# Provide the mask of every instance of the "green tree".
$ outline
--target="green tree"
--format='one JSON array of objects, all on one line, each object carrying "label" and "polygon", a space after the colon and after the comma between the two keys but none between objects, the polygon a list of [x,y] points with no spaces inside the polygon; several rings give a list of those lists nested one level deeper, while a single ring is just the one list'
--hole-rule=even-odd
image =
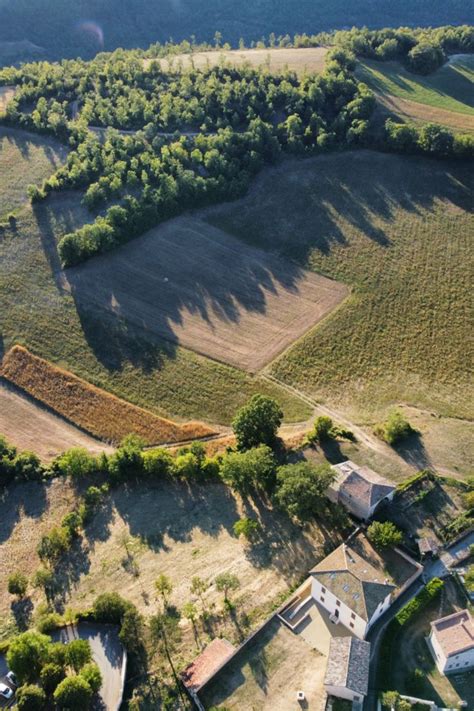
[{"label": "green tree", "polygon": [[195,604],[191,602],[187,602],[183,605],[182,612],[183,616],[188,619],[194,624],[195,621],[198,615],[198,611]]},{"label": "green tree", "polygon": [[16,675],[20,683],[37,680],[42,667],[48,659],[48,651],[51,640],[49,636],[40,633],[35,631],[27,631],[13,638],[9,646],[7,654],[7,662],[9,667]]},{"label": "green tree", "polygon": [[43,561],[45,560],[53,564],[55,564],[64,553],[69,549],[71,542],[71,535],[68,529],[61,527],[56,527],[51,530],[49,534],[43,536],[37,548],[38,555]]},{"label": "green tree", "polygon": [[155,588],[157,592],[161,597],[163,602],[164,607],[166,608],[169,597],[171,594],[173,589],[173,585],[169,577],[164,574],[160,574],[155,581]]},{"label": "green tree", "polygon": [[224,593],[224,599],[226,603],[228,601],[228,597],[229,591],[235,590],[240,587],[240,582],[237,576],[229,572],[225,572],[218,575],[215,580],[216,587],[218,591]]},{"label": "green tree", "polygon": [[283,417],[283,412],[277,402],[273,399],[264,395],[256,394],[250,400],[247,404],[238,411],[232,423],[233,430],[237,441],[237,446],[239,450],[244,450],[264,444],[273,447],[276,443],[278,428],[280,427]]},{"label": "green tree", "polygon": [[445,57],[441,47],[432,45],[424,42],[420,42],[413,47],[408,53],[407,58],[407,66],[412,72],[423,75],[427,75],[433,72],[443,64]]},{"label": "green tree", "polygon": [[314,423],[313,430],[309,434],[307,440],[312,443],[324,441],[331,438],[333,436],[334,426],[332,419],[330,417],[322,415],[317,417]]},{"label": "green tree", "polygon": [[41,480],[44,473],[44,469],[38,456],[32,452],[24,451],[17,455],[14,461],[15,477],[22,480],[31,481]]},{"label": "green tree", "polygon": [[66,678],[59,684],[54,693],[54,700],[59,708],[69,711],[86,711],[90,708],[93,692],[88,682],[80,676],[72,676]]},{"label": "green tree", "polygon": [[26,593],[28,586],[28,580],[26,576],[20,572],[14,572],[9,576],[8,581],[8,592],[13,595],[17,595],[20,599],[24,597]]},{"label": "green tree", "polygon": [[46,695],[42,688],[32,684],[30,685],[24,685],[18,688],[16,695],[16,706],[19,711],[43,711],[46,707]]},{"label": "green tree", "polygon": [[474,565],[470,565],[470,566],[464,577],[465,579],[466,586],[467,590],[471,593],[474,593]]},{"label": "green tree", "polygon": [[247,494],[255,489],[259,489],[269,492],[274,488],[276,467],[275,460],[271,449],[266,445],[262,445],[242,452],[231,452],[226,455],[222,462],[220,471],[222,479],[242,494]]},{"label": "green tree", "polygon": [[66,645],[66,660],[68,665],[73,668],[76,673],[86,664],[90,662],[92,657],[90,645],[87,640],[77,639],[70,642]]},{"label": "green tree", "polygon": [[130,603],[115,592],[114,592],[100,594],[93,603],[93,608],[94,618],[100,622],[116,624],[121,624],[125,614],[130,608]]},{"label": "green tree", "polygon": [[234,523],[233,528],[234,534],[238,537],[242,536],[248,540],[251,541],[256,539],[261,530],[261,526],[259,522],[255,520],[248,518],[242,518]]},{"label": "green tree", "polygon": [[92,474],[97,468],[97,463],[95,458],[91,456],[89,452],[83,448],[72,448],[65,452],[56,459],[53,464],[53,468],[57,468],[61,473],[74,479],[83,478]]},{"label": "green tree", "polygon": [[385,423],[381,426],[376,427],[375,433],[387,442],[388,444],[393,445],[414,433],[415,430],[401,412],[394,410],[389,415]]},{"label": "green tree", "polygon": [[367,529],[367,535],[370,541],[377,547],[382,548],[393,547],[402,543],[403,537],[403,533],[390,521],[383,522],[373,521]]},{"label": "green tree", "polygon": [[290,515],[302,521],[309,520],[324,509],[326,505],[326,493],[329,486],[334,479],[334,473],[328,464],[317,466],[309,462],[300,462],[295,464],[291,464],[280,467],[277,472],[277,479],[276,502]]},{"label": "green tree", "polygon": [[93,662],[87,662],[83,667],[80,672],[80,676],[87,682],[94,693],[98,693],[102,685],[102,676],[99,668],[97,664]]},{"label": "green tree", "polygon": [[45,665],[41,671],[40,678],[41,684],[45,692],[48,696],[53,694],[58,685],[66,676],[63,666],[52,662],[50,662]]}]

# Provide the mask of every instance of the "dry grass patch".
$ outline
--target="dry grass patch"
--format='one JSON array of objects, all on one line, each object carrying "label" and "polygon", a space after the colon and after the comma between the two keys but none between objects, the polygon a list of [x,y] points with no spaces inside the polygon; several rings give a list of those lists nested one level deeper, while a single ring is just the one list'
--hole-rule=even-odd
[{"label": "dry grass patch", "polygon": [[214,433],[211,429],[200,423],[178,424],[157,416],[152,413],[135,406],[104,391],[34,355],[21,346],[14,346],[4,357],[0,373],[5,378],[85,431],[105,441],[119,443],[128,433],[134,433],[144,438],[147,443],[154,444],[183,441],[203,437]]},{"label": "dry grass patch", "polygon": [[406,121],[412,121],[416,123],[422,123],[431,122],[443,125],[461,132],[474,132],[474,117],[438,107],[431,106],[407,99],[402,98],[389,95],[378,95],[378,100],[385,113],[396,116]]},{"label": "dry grass patch", "polygon": [[0,112],[4,111],[9,101],[14,95],[16,90],[14,86],[0,86]]},{"label": "dry grass patch", "polygon": [[[270,72],[280,73],[287,68],[294,71],[298,74],[320,72],[324,70],[325,58],[328,49],[324,47],[314,48],[276,48],[236,50],[215,50],[190,54],[177,55],[170,59],[159,60],[164,70],[181,65],[186,69],[193,65],[198,69],[203,69],[217,65],[224,62],[237,66],[248,64],[256,67],[267,66]],[[147,59],[144,66],[148,66],[152,60]]]}]

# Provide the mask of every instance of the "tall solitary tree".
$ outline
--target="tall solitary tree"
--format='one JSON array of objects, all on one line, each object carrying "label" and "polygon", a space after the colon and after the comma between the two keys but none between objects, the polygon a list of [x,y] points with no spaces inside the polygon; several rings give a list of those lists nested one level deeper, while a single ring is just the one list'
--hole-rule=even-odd
[{"label": "tall solitary tree", "polygon": [[249,402],[238,411],[232,423],[233,430],[237,440],[237,446],[240,451],[265,444],[271,447],[275,445],[277,437],[277,433],[283,418],[283,411],[277,402],[273,399],[264,395],[257,394],[251,397]]}]

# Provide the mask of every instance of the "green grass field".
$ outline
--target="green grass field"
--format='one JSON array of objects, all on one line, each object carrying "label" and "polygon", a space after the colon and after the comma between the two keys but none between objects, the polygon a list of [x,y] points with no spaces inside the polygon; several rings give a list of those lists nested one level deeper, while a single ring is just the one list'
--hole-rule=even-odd
[{"label": "green grass field", "polygon": [[344,411],[359,422],[371,422],[395,402],[413,405],[440,414],[463,418],[472,417],[471,379],[472,343],[470,339],[473,223],[472,218],[472,174],[470,165],[360,151],[285,163],[264,173],[244,200],[210,209],[207,219],[215,225],[253,243],[278,251],[317,271],[349,284],[353,293],[328,319],[298,342],[274,363],[271,370],[276,377]]},{"label": "green grass field", "polygon": [[456,112],[472,116],[474,112],[474,55],[465,55],[456,56],[431,75],[425,77],[409,73],[399,62],[381,62],[368,60],[361,62],[357,70],[358,77],[377,93],[386,94],[427,105],[432,107]]},{"label": "green grass field", "polygon": [[80,309],[63,287],[56,248],[57,239],[92,216],[81,206],[78,193],[66,193],[52,198],[33,210],[26,200],[26,185],[50,175],[64,151],[58,144],[20,132],[1,128],[0,133],[0,216],[14,209],[17,217],[16,225],[0,229],[0,355],[15,343],[25,345],[33,352],[66,368],[89,381],[133,402],[170,417],[197,418],[212,422],[227,424],[239,406],[254,392],[263,392],[275,396],[283,406],[287,421],[306,420],[311,410],[298,399],[264,380],[159,341],[148,342],[141,333],[131,331],[124,322],[107,323],[100,315]]}]

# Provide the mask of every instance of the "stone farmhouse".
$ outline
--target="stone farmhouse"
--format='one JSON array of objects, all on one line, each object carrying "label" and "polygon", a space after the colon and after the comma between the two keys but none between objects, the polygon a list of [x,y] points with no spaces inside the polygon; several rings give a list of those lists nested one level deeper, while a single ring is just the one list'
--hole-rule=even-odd
[{"label": "stone farmhouse", "polygon": [[435,621],[431,623],[431,631],[428,641],[429,646],[439,670],[442,674],[471,670],[474,666],[474,624],[469,610],[465,609]]},{"label": "stone farmhouse", "polygon": [[362,702],[368,691],[370,655],[370,644],[357,638],[349,637],[333,637],[331,640],[324,685],[327,694],[354,702]]},{"label": "stone farmhouse", "polygon": [[335,479],[328,489],[327,496],[334,503],[340,503],[355,517],[362,520],[370,519],[379,505],[384,501],[391,501],[395,493],[395,485],[366,466],[360,467],[348,459],[347,461],[331,466],[336,475]]},{"label": "stone farmhouse", "polygon": [[321,605],[329,612],[331,621],[337,624],[341,623],[353,634],[360,639],[365,639],[368,631],[373,624],[390,606],[393,602],[422,572],[422,566],[398,549],[381,552],[374,548],[362,532],[357,532],[313,568],[310,573],[312,579],[311,592],[313,599]]}]

